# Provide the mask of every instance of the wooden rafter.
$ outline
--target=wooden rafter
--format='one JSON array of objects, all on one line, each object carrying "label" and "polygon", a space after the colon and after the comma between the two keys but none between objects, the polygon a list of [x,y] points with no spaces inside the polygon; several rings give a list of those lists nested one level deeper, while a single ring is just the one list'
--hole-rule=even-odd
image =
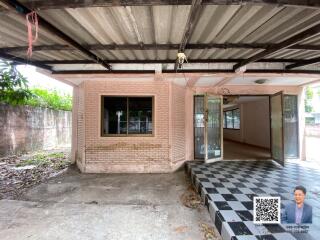
[{"label": "wooden rafter", "polygon": [[[73,39],[57,28],[40,16],[38,16],[39,24],[39,26],[47,30],[57,36],[63,40],[68,44],[74,48],[80,51],[89,58],[100,64],[106,68],[110,70],[111,70],[111,66],[104,60],[103,60],[93,53],[91,52],[86,48],[81,45]],[[24,16],[32,11],[30,9],[19,2],[15,0],[0,0],[3,3],[15,10],[24,17],[26,17]]]},{"label": "wooden rafter", "polygon": [[[104,44],[92,44],[88,45],[82,45],[89,50],[174,50],[179,48],[180,44]],[[222,44],[214,43],[204,44],[199,43],[195,44],[186,44],[185,49],[200,49],[198,50],[207,49],[207,50],[214,49],[265,49],[270,48],[277,47],[278,44],[266,44],[252,43],[248,44],[244,43],[228,43]],[[53,50],[60,51],[69,51],[76,50],[72,47],[67,45],[56,44],[54,45],[43,45],[33,46],[33,51],[49,51]],[[320,51],[320,45],[295,45],[288,47],[288,49],[295,50],[299,50]],[[28,48],[28,46],[20,46],[16,47],[10,47],[0,48],[0,52],[13,52],[26,51]]]},{"label": "wooden rafter", "polygon": [[246,65],[250,63],[255,62],[281,50],[286,49],[302,41],[314,36],[319,35],[320,31],[320,24],[317,25],[302,32],[284,41],[274,46],[270,47],[263,51],[239,63],[233,66],[235,71]]},{"label": "wooden rafter", "polygon": [[286,66],[285,68],[288,70],[296,68],[305,66],[309,65],[318,64],[320,63],[320,57],[315,57],[317,58],[314,58],[302,61],[297,61],[297,62]]},{"label": "wooden rafter", "polygon": [[[28,2],[27,5],[29,8],[41,10],[50,9],[78,8],[91,7],[103,7],[126,6],[143,6],[166,5],[191,5],[193,0],[137,0],[139,1],[133,0],[44,0],[34,0]],[[253,4],[262,5],[285,6],[301,7],[320,8],[320,1],[316,0],[203,0],[201,4],[204,5],[244,5]]]},{"label": "wooden rafter", "polygon": [[[187,23],[186,23],[183,35],[181,42],[179,46],[178,53],[184,53],[185,49],[186,46],[192,33],[198,19],[200,15],[201,8],[201,4],[202,0],[192,0],[191,8],[188,16]],[[178,60],[177,58],[174,68],[175,72],[176,71],[178,67]]]},{"label": "wooden rafter", "polygon": [[[52,74],[139,74],[137,73],[146,74],[154,74],[154,70],[114,70],[110,71],[102,70],[60,70],[58,71],[53,71]],[[273,69],[270,69],[266,70],[247,70],[246,73],[261,74],[308,74],[319,75],[320,71],[310,70],[285,70]],[[178,72],[183,73],[234,73],[234,71],[232,70],[218,69],[182,69]],[[175,71],[173,70],[162,70],[162,73],[175,73]]]},{"label": "wooden rafter", "polygon": [[[114,64],[168,64],[173,63],[176,61],[174,60],[110,60],[109,63]],[[58,65],[81,64],[94,64],[96,63],[92,60],[42,60],[33,62],[41,64]],[[237,63],[242,61],[246,59],[188,59],[188,63]],[[275,63],[294,63],[304,61],[306,60],[298,59],[261,59],[256,62]]]},{"label": "wooden rafter", "polygon": [[39,62],[35,62],[31,60],[27,60],[22,58],[11,55],[6,53],[1,53],[0,51],[0,58],[10,61],[11,61],[15,64],[27,64],[31,65],[47,70],[51,71],[52,70],[51,66],[49,66],[43,63]]}]

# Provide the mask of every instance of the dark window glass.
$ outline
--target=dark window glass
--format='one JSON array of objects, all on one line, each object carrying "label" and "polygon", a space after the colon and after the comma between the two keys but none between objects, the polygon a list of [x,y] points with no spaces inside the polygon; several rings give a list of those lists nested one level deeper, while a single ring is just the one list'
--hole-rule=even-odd
[{"label": "dark window glass", "polygon": [[148,97],[130,97],[129,100],[129,110],[128,133],[131,134],[151,134],[152,132],[152,98]]},{"label": "dark window glass", "polygon": [[103,107],[102,126],[102,134],[125,134],[123,135],[132,134],[152,134],[152,120],[152,113],[153,97],[115,97],[107,96],[102,98]]},{"label": "dark window glass", "polygon": [[127,132],[127,98],[125,97],[104,97],[104,119],[103,124],[104,130],[104,134],[126,134]]}]

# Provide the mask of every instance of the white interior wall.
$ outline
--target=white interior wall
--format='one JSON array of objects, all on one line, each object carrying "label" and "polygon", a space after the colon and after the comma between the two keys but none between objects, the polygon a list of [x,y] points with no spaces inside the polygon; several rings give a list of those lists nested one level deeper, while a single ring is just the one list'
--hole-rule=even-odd
[{"label": "white interior wall", "polygon": [[[240,130],[224,129],[223,133],[224,139],[227,139],[239,142],[241,142],[253,145],[270,149],[270,126],[269,103],[269,99],[270,98],[266,97],[258,101],[252,101],[238,104],[237,106],[234,106],[230,109],[240,108]],[[227,110],[227,108],[223,110]]]}]

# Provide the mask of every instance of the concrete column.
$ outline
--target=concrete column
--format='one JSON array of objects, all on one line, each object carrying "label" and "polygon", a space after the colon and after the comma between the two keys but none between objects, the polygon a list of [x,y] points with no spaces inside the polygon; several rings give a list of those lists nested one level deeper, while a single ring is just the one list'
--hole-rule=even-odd
[{"label": "concrete column", "polygon": [[74,86],[73,89],[73,97],[72,116],[72,132],[71,151],[71,163],[75,163],[76,162],[78,149],[77,150],[78,142],[77,134],[78,130],[78,114],[79,96],[79,88],[78,86]]}]

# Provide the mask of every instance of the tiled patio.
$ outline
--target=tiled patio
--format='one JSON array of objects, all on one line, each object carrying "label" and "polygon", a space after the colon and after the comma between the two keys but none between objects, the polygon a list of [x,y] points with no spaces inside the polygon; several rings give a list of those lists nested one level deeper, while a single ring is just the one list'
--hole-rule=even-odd
[{"label": "tiled patio", "polygon": [[[257,161],[244,161],[237,160],[233,161],[220,161],[208,164],[192,161],[187,163],[186,170],[191,179],[193,184],[198,191],[208,207],[211,217],[221,235],[224,240],[241,240],[266,239],[264,240],[319,239],[315,237],[320,235],[320,200],[319,196],[320,188],[320,169],[314,168],[303,162],[293,161],[287,161],[285,167],[280,166],[271,160]],[[253,196],[281,196],[281,209],[287,203],[293,200],[293,190],[296,185],[304,185],[307,189],[307,201],[313,208],[313,223],[309,228],[308,233],[294,233],[286,231],[284,225],[257,225],[253,224]]]}]

